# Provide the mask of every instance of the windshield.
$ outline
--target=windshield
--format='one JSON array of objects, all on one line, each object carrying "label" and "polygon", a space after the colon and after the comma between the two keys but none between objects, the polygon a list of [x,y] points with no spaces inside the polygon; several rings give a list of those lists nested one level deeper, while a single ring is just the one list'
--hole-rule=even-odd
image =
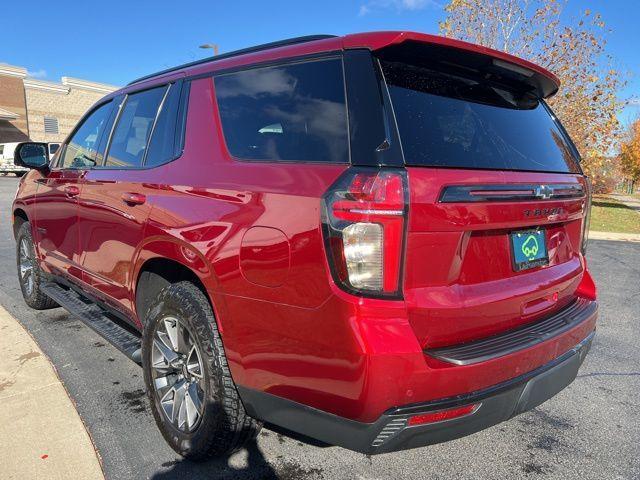
[{"label": "windshield", "polygon": [[528,92],[516,92],[473,79],[403,62],[380,61],[389,90],[407,165],[423,166],[578,173],[580,169],[571,145],[560,127],[553,119],[544,103]]}]

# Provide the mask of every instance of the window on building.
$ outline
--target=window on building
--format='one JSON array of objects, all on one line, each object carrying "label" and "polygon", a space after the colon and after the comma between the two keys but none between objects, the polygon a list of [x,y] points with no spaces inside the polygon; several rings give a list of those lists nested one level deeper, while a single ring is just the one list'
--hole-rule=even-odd
[{"label": "window on building", "polygon": [[226,144],[231,154],[239,158],[272,161],[348,162],[348,134],[342,63],[340,59],[322,59],[308,62],[246,70],[215,77],[216,96],[221,117]]},{"label": "window on building", "polygon": [[129,95],[126,100],[125,104],[116,125],[107,155],[106,166],[127,168],[138,167],[142,165],[145,151],[160,104],[168,88],[164,86]]},{"label": "window on building", "polygon": [[94,166],[96,162],[95,158],[96,154],[97,145],[103,130],[104,125],[109,116],[112,106],[112,101],[99,107],[88,116],[77,129],[68,144],[63,145],[64,150],[60,156],[59,167],[64,168],[85,168]]},{"label": "window on building", "polygon": [[45,134],[59,134],[58,118],[49,116],[44,116],[44,128]]}]

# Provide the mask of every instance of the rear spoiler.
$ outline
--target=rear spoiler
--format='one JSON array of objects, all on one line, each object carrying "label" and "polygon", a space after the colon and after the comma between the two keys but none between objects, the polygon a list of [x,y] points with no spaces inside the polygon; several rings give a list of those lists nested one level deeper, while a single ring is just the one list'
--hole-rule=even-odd
[{"label": "rear spoiler", "polygon": [[475,74],[483,78],[507,84],[513,87],[531,92],[541,98],[549,98],[559,90],[560,81],[553,73],[533,63],[506,53],[481,46],[449,38],[414,32],[375,32],[343,36],[343,49],[367,48],[383,57],[387,55],[412,61],[425,61],[470,74]]}]

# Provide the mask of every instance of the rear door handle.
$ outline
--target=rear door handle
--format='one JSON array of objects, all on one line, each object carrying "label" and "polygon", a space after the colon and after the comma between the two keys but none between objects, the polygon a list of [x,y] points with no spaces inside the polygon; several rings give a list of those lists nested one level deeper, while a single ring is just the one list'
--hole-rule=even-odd
[{"label": "rear door handle", "polygon": [[80,191],[79,187],[71,185],[70,186],[66,186],[64,189],[65,192],[68,197],[74,197],[78,195],[79,195]]},{"label": "rear door handle", "polygon": [[128,192],[122,193],[122,200],[129,205],[143,205],[146,201],[146,197],[144,194]]}]

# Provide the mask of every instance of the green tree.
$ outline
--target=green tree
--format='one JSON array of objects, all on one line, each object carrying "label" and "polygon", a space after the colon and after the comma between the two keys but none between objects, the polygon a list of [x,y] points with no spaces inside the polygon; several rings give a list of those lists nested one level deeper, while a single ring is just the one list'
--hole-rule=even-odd
[{"label": "green tree", "polygon": [[629,193],[633,193],[634,189],[640,178],[640,119],[636,119],[629,128],[626,138],[621,145],[620,162],[621,171],[628,181],[627,185]]}]

